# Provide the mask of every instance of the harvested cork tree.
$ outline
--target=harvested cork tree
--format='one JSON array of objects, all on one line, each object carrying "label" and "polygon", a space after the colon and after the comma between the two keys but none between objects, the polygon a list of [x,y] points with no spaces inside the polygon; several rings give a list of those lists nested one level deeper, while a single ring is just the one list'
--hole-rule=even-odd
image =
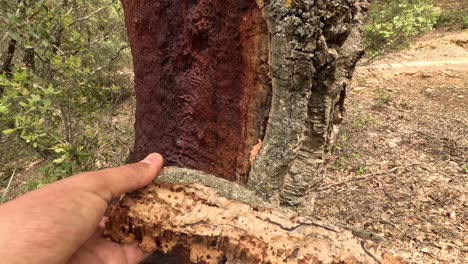
[{"label": "harvested cork tree", "polygon": [[163,153],[168,167],[157,182],[145,189],[126,196],[111,208],[108,230],[113,239],[120,242],[140,241],[143,249],[156,253],[146,263],[366,263],[385,261],[385,256],[366,247],[365,242],[354,238],[350,232],[316,223],[308,218],[313,208],[314,191],[320,183],[320,167],[332,145],[344,111],[344,102],[356,64],[364,52],[360,42],[360,27],[365,17],[367,0],[136,0],[122,0],[134,61],[137,102],[135,147],[129,159],[136,162],[152,152]]}]

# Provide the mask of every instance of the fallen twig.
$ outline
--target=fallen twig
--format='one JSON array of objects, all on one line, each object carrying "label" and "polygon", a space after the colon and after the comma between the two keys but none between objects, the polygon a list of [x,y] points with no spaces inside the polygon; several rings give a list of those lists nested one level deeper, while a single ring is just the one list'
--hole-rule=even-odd
[{"label": "fallen twig", "polygon": [[415,163],[407,166],[397,167],[391,169],[385,172],[378,173],[374,173],[358,177],[355,177],[350,180],[345,181],[334,184],[329,185],[322,188],[317,189],[316,192],[320,192],[324,191],[350,183],[364,180],[373,179],[371,178],[387,175],[396,171],[400,169],[406,169],[413,166],[420,165],[419,163]]},{"label": "fallen twig", "polygon": [[15,168],[13,172],[11,177],[10,178],[8,183],[6,189],[5,189],[1,199],[0,204],[3,204],[5,200],[7,194],[13,180],[17,170],[17,168]]}]

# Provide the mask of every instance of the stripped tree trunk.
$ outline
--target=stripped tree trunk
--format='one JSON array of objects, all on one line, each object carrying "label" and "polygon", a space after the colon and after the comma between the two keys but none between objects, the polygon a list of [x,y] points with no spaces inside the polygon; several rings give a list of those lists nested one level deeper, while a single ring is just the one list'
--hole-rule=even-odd
[{"label": "stripped tree trunk", "polygon": [[320,183],[319,169],[332,145],[344,111],[344,100],[357,62],[363,54],[360,38],[360,26],[364,21],[368,0],[184,0],[178,1],[122,0],[134,61],[137,101],[135,146],[130,158],[134,162],[153,152],[161,152],[165,157],[168,165],[193,169],[235,182],[251,190],[274,206],[281,206],[307,214],[312,205],[314,190]]}]

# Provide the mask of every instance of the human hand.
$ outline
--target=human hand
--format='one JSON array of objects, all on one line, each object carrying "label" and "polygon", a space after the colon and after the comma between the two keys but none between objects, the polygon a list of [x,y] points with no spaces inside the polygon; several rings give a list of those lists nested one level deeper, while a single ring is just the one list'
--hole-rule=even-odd
[{"label": "human hand", "polygon": [[25,195],[15,200],[0,206],[0,263],[71,263],[136,264],[145,258],[144,253],[139,249],[137,244],[125,245],[120,245],[104,238],[103,233],[103,217],[109,202],[125,193],[139,189],[151,183],[162,167],[163,160],[160,154],[152,154],[141,162],[116,168],[93,172],[83,173],[49,185]]}]

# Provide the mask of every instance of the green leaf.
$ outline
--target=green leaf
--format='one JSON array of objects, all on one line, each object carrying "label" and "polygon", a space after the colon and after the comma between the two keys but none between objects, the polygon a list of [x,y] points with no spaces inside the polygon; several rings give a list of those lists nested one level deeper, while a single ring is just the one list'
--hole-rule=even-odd
[{"label": "green leaf", "polygon": [[45,108],[46,106],[47,108],[51,106],[52,104],[52,100],[48,98],[46,99],[45,99],[42,101]]},{"label": "green leaf", "polygon": [[60,153],[66,153],[66,150],[63,148],[57,148],[53,150],[55,151],[53,152]]},{"label": "green leaf", "polygon": [[5,105],[1,105],[0,103],[0,114],[4,114],[8,113],[8,107]]},{"label": "green leaf", "polygon": [[17,130],[19,129],[16,128],[12,129],[4,130],[3,133],[5,135],[10,135],[16,132],[17,132]]},{"label": "green leaf", "polygon": [[40,39],[40,38],[35,32],[31,31],[27,31],[26,34],[30,37],[34,39]]},{"label": "green leaf", "polygon": [[34,103],[41,101],[41,96],[39,95],[34,94],[30,96],[32,97],[31,98],[30,100]]},{"label": "green leaf", "polygon": [[63,157],[53,160],[53,163],[56,164],[61,164],[65,161],[66,157]]},{"label": "green leaf", "polygon": [[24,81],[27,79],[28,73],[25,71],[18,71],[20,72],[16,72],[14,76],[15,80],[19,82]]},{"label": "green leaf", "polygon": [[19,33],[14,31],[10,31],[9,34],[10,37],[14,40],[18,42],[22,41],[21,40],[21,37]]}]

